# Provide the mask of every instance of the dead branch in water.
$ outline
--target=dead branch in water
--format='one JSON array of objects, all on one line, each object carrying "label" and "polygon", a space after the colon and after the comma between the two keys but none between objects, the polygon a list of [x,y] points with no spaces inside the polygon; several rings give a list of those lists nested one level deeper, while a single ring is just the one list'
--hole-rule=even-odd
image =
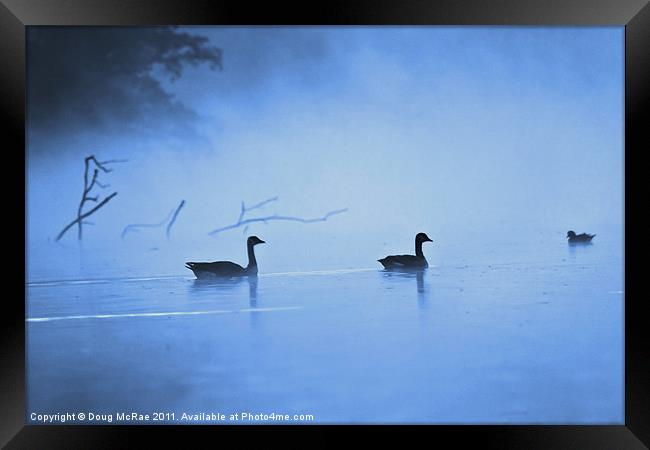
[{"label": "dead branch in water", "polygon": [[[90,222],[83,222],[84,218],[89,216],[106,204],[110,200],[117,195],[117,191],[106,197],[106,198],[91,210],[80,215],[72,222],[65,227],[59,234],[56,239],[56,241],[60,240],[67,230],[71,228],[73,225],[77,224],[81,225],[82,224],[94,225]],[[79,239],[81,239],[81,230],[79,233]]]},{"label": "dead branch in water", "polygon": [[184,205],[185,204],[185,200],[181,200],[180,204],[179,205],[174,212],[173,216],[166,229],[166,235],[168,239],[170,235],[171,228],[175,222],[180,211]]},{"label": "dead branch in water", "polygon": [[[91,215],[102,207],[118,194],[114,192],[105,198],[89,211],[83,212],[85,203],[91,201],[96,203],[100,200],[98,195],[92,196],[90,194],[95,185],[104,190],[111,185],[99,183],[98,176],[100,172],[108,173],[113,170],[107,166],[112,163],[126,162],[128,160],[110,160],[99,162],[93,154],[84,159],[84,186],[83,193],[77,211],[77,218],[64,227],[60,233],[56,237],[56,241],[60,240],[69,229],[76,224],[78,227],[78,239],[82,240],[82,228],[84,224],[92,224],[82,220]],[[92,179],[88,181],[91,161],[94,167],[92,173]]]},{"label": "dead branch in water", "polygon": [[130,224],[125,227],[121,233],[121,237],[124,238],[130,231],[139,232],[138,228],[150,228],[161,227],[167,223],[166,231],[166,235],[169,239],[170,235],[171,229],[175,222],[177,218],[180,211],[185,204],[185,200],[181,200],[180,204],[178,206],[171,210],[169,214],[161,221],[157,223],[149,224]]},{"label": "dead branch in water", "polygon": [[236,223],[223,227],[215,229],[207,234],[212,235],[225,231],[243,226],[245,226],[244,233],[247,229],[249,224],[260,222],[267,224],[270,221],[290,221],[304,223],[326,222],[328,218],[334,215],[343,213],[347,211],[347,208],[331,211],[321,217],[309,219],[293,216],[287,216],[275,214],[269,216],[246,219],[244,217],[246,213],[252,210],[261,208],[266,204],[278,200],[278,196],[263,201],[247,209],[243,201],[242,202],[240,214]]}]

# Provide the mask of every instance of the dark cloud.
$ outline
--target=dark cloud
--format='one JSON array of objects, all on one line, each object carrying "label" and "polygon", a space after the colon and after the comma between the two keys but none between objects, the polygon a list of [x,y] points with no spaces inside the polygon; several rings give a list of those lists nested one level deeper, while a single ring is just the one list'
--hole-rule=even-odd
[{"label": "dark cloud", "polygon": [[54,137],[58,135],[69,135],[77,132],[100,131],[106,132],[117,127],[122,131],[130,129],[140,131],[165,130],[169,133],[187,132],[195,113],[162,87],[161,80],[175,80],[181,76],[185,67],[206,64],[213,68],[221,67],[221,50],[210,44],[207,38],[181,31],[171,27],[144,28],[90,27],[29,27],[27,37],[28,64],[27,77],[28,124],[31,133]]}]

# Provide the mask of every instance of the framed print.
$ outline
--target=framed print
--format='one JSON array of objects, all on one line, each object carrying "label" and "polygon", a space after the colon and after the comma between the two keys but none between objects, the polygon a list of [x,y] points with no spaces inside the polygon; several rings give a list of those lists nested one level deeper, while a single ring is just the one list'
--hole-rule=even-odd
[{"label": "framed print", "polygon": [[24,167],[24,191],[8,181],[10,241],[23,264],[10,263],[9,282],[20,288],[7,299],[3,346],[5,409],[2,440],[10,448],[33,448],[53,442],[65,449],[89,442],[114,447],[135,429],[164,436],[170,426],[202,432],[293,425],[311,429],[324,425],[426,425],[425,431],[461,440],[474,439],[508,448],[641,448],[648,443],[647,336],[633,257],[637,222],[629,216],[639,186],[635,172],[647,95],[649,8],[645,2],[587,3],[501,2],[488,8],[480,2],[336,3],[320,11],[241,8],[229,2],[2,2],[3,110],[13,138],[8,167]]}]

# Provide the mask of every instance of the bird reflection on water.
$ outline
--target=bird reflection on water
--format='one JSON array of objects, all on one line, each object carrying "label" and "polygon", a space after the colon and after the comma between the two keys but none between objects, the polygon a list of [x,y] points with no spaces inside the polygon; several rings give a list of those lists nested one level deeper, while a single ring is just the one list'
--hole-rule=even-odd
[{"label": "bird reflection on water", "polygon": [[584,247],[588,247],[593,246],[593,243],[590,241],[581,241],[575,242],[569,241],[568,244],[569,248]]},{"label": "bird reflection on water", "polygon": [[420,308],[425,308],[427,305],[428,289],[425,285],[424,280],[424,276],[427,269],[419,268],[394,268],[392,269],[384,269],[381,273],[384,278],[388,280],[400,280],[415,279],[417,288],[418,300],[418,304]]},{"label": "bird reflection on water", "polygon": [[594,245],[590,240],[585,242],[568,242],[568,249],[570,260],[575,261],[578,254],[585,252],[589,253],[590,248]]},{"label": "bird reflection on water", "polygon": [[257,275],[250,275],[252,276],[236,277],[218,277],[207,279],[196,279],[192,280],[192,291],[199,293],[208,293],[218,291],[222,293],[225,290],[233,289],[245,281],[249,283],[249,308],[257,308],[257,295],[258,279]]}]

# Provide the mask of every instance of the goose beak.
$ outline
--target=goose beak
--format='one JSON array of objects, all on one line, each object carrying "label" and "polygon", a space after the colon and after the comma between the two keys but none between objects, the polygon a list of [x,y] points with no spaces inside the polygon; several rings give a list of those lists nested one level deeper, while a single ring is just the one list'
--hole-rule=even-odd
[{"label": "goose beak", "polygon": [[258,244],[262,244],[267,243],[265,241],[261,240],[259,240]]}]

